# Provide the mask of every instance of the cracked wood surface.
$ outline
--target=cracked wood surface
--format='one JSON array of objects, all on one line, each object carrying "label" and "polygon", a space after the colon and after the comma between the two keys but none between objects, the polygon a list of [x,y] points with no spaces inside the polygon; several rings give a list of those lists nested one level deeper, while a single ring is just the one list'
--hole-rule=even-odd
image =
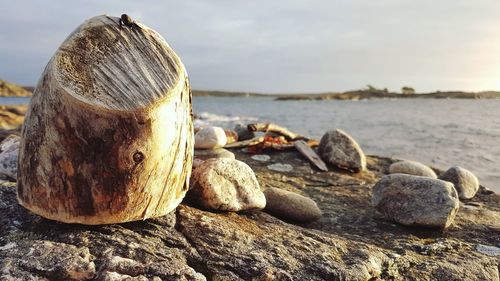
[{"label": "cracked wood surface", "polygon": [[187,191],[192,162],[194,140],[193,136],[191,92],[185,69],[178,57],[158,33],[141,24],[137,28],[119,27],[118,18],[106,16],[99,16],[88,20],[75,30],[63,43],[47,65],[35,91],[25,120],[20,148],[18,172],[18,199],[23,206],[44,217],[69,223],[102,224],[138,220],[167,214],[179,204]]}]

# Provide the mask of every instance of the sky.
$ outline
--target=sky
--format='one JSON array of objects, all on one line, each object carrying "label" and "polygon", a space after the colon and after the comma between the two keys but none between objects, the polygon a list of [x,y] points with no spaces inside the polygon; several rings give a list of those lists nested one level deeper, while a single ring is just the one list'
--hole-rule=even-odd
[{"label": "sky", "polygon": [[224,0],[148,1],[119,0],[107,1],[98,0],[80,1],[56,0],[46,1],[0,0],[0,78],[23,85],[35,85],[47,63],[58,47],[71,32],[88,18],[102,14],[119,16],[124,13],[158,31],[178,54],[185,65],[194,89],[282,93],[345,91],[362,88],[368,84],[398,92],[404,86],[414,87],[417,92],[456,90],[476,91],[500,89],[500,1],[496,0],[376,0],[299,0],[277,1],[260,0],[246,1]]}]

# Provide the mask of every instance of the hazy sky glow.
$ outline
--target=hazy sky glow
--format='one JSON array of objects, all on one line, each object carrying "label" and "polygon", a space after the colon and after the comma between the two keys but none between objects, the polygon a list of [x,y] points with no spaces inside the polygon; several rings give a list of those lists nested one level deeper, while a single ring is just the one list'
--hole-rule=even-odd
[{"label": "hazy sky glow", "polygon": [[418,92],[440,90],[500,90],[500,1],[496,0],[429,0],[411,1],[407,0],[283,1],[256,0],[252,1],[219,0],[179,1],[72,1],[54,0],[48,1],[0,0],[0,77],[24,85],[34,85],[51,56],[66,37],[86,19],[104,13],[117,16],[125,12],[158,31],[181,57],[190,75],[193,88],[266,92],[311,92],[342,91],[360,88],[368,84],[396,91],[406,85],[415,87]]}]

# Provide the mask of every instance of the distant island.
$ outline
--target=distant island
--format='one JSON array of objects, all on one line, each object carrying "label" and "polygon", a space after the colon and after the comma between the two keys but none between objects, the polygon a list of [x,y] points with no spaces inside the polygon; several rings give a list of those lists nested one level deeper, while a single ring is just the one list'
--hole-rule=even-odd
[{"label": "distant island", "polygon": [[441,91],[408,95],[404,95],[399,93],[379,93],[362,90],[358,90],[356,91],[352,91],[341,93],[328,93],[304,95],[287,95],[276,97],[276,100],[353,100],[382,99],[392,99],[399,98],[397,99],[418,98],[443,99],[500,99],[500,92],[493,91],[477,92],[447,91],[441,92]]},{"label": "distant island", "polygon": [[32,95],[32,91],[26,89],[22,87],[6,81],[0,79],[0,97],[28,97]]},{"label": "distant island", "polygon": [[409,98],[421,98],[444,99],[450,98],[457,99],[500,99],[500,91],[494,91],[471,92],[457,91],[439,91],[427,93],[416,93],[414,89],[410,87],[403,87],[400,92],[391,92],[386,89],[378,89],[369,85],[364,89],[342,92],[311,93],[305,94],[288,94],[284,93],[278,94],[272,94],[245,92],[213,91],[207,91],[193,90],[193,96],[200,96],[225,97],[274,97],[277,101],[296,100],[355,100],[378,99]]},{"label": "distant island", "polygon": [[[379,99],[410,98],[421,98],[444,99],[450,98],[457,99],[500,99],[500,91],[465,92],[463,91],[438,91],[426,93],[417,93],[412,87],[403,87],[400,92],[390,92],[387,88],[381,89],[369,85],[363,89],[341,92],[309,93],[300,94],[280,93],[277,94],[234,91],[227,91],[193,90],[193,96],[202,97],[272,97],[276,100],[280,101],[295,100],[356,100]],[[30,97],[35,87],[22,87],[0,79],[0,97]]]},{"label": "distant island", "polygon": [[427,93],[416,93],[414,89],[410,87],[403,87],[400,92],[390,92],[387,88],[383,89],[378,89],[370,85],[363,89],[350,91],[339,93],[332,93],[310,94],[305,95],[301,94],[295,95],[282,95],[276,98],[276,100],[355,100],[378,99],[410,98],[421,98],[444,99],[450,98],[457,99],[496,99],[500,98],[500,92],[496,91],[471,92],[457,91],[439,91]]}]

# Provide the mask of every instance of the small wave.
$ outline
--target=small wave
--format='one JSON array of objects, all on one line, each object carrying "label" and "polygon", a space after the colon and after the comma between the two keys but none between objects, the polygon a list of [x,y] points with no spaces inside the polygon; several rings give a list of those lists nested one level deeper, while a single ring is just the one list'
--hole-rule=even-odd
[{"label": "small wave", "polygon": [[249,121],[254,121],[258,120],[258,118],[249,116],[239,116],[221,115],[205,112],[203,112],[199,114],[196,114],[197,119],[202,120],[206,122],[230,122]]}]

